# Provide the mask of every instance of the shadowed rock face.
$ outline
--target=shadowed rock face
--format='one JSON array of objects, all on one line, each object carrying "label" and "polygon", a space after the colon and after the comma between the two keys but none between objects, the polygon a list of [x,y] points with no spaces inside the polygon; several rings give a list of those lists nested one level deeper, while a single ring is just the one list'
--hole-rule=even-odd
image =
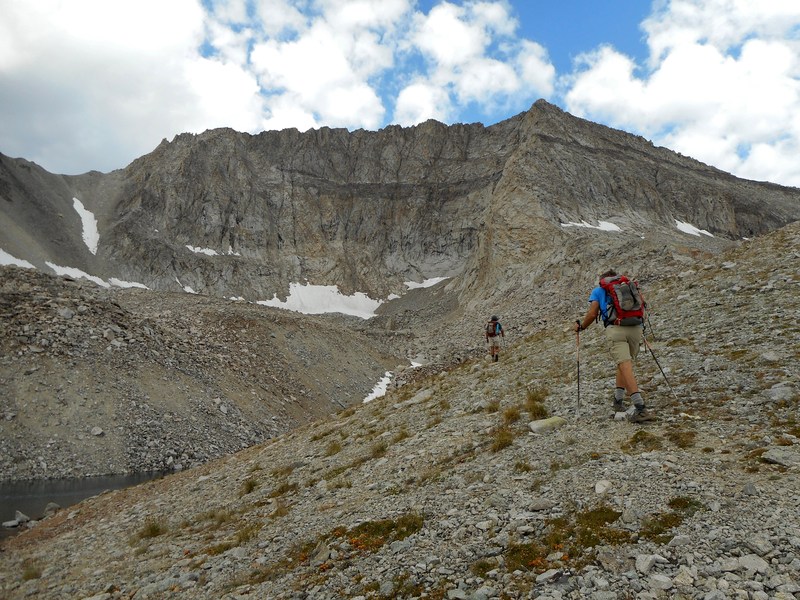
[{"label": "shadowed rock face", "polygon": [[[432,120],[411,128],[392,126],[376,132],[324,128],[303,133],[294,130],[272,131],[253,136],[223,129],[178,136],[121,170],[108,174],[90,173],[75,177],[52,175],[27,162],[3,157],[0,166],[0,248],[42,267],[45,260],[76,267],[96,275],[141,282],[154,289],[177,290],[186,285],[204,294],[262,299],[285,296],[290,282],[337,284],[343,292],[364,291],[377,298],[402,290],[402,282],[438,276],[466,275],[457,287],[470,290],[470,297],[488,296],[513,275],[571,274],[570,260],[576,256],[610,255],[625,261],[665,248],[723,246],[730,240],[764,233],[800,218],[800,193],[796,189],[742,180],[623,132],[578,119],[541,100],[527,112],[488,128],[479,124],[446,126]],[[90,254],[81,240],[80,221],[71,205],[75,196],[99,219],[100,241],[97,257]],[[613,221],[624,233],[594,241],[563,227],[561,223]],[[715,238],[676,237],[675,219],[714,233]],[[215,250],[215,257],[193,252],[188,246]]]}]

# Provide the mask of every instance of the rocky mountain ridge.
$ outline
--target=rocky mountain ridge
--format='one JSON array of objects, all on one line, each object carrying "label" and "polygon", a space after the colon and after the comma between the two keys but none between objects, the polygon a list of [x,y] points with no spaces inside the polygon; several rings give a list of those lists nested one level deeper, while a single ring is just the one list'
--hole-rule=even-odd
[{"label": "rocky mountain ridge", "polygon": [[[119,171],[70,177],[52,175],[25,161],[0,159],[0,248],[47,271],[46,262],[64,263],[99,277],[138,282],[156,290],[178,291],[187,286],[203,294],[259,300],[286,297],[291,283],[337,285],[345,294],[360,291],[378,299],[403,290],[402,281],[462,275],[459,292],[468,300],[488,300],[489,291],[506,279],[495,275],[518,262],[556,267],[564,261],[552,248],[569,247],[576,239],[563,224],[610,222],[633,235],[652,237],[655,245],[674,247],[676,219],[714,234],[716,244],[764,233],[800,218],[797,189],[742,180],[634,136],[579,119],[541,100],[525,113],[486,128],[480,124],[446,126],[433,121],[406,128],[394,126],[375,132],[338,129],[268,131],[254,136],[223,129],[180,135]],[[97,218],[100,240],[94,255],[81,240],[82,225],[72,205],[75,197]],[[192,251],[192,247],[213,250],[214,255]],[[681,240],[681,244],[693,247],[695,240]]]}]

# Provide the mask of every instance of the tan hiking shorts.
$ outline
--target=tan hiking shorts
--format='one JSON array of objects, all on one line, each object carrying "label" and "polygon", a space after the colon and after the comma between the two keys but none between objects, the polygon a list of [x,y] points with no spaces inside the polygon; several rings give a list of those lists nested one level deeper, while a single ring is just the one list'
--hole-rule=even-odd
[{"label": "tan hiking shorts", "polygon": [[612,357],[617,364],[627,361],[633,360],[637,357],[643,337],[643,329],[640,325],[632,326],[618,326],[610,325],[605,330],[605,334],[608,346]]},{"label": "tan hiking shorts", "polygon": [[495,347],[499,348],[500,346],[500,340],[501,336],[500,335],[496,335],[488,338],[488,343],[491,348]]}]

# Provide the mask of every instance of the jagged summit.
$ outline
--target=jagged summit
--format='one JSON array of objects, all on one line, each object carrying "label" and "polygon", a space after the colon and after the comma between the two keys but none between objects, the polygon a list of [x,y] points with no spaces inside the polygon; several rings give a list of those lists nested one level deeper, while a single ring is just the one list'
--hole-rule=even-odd
[{"label": "jagged summit", "polygon": [[[201,293],[257,299],[284,297],[293,281],[337,285],[348,294],[358,290],[380,298],[401,290],[403,281],[464,274],[485,263],[490,245],[492,270],[502,270],[522,257],[504,252],[505,247],[526,247],[525,260],[548,261],[552,245],[567,246],[574,237],[564,237],[561,224],[610,222],[635,235],[654,235],[670,246],[677,221],[686,221],[727,241],[766,232],[798,218],[798,190],[741,180],[626,133],[579,119],[540,99],[527,112],[494,125],[424,123],[414,127],[389,127],[376,132],[335,129],[267,131],[255,136],[224,129],[177,136],[118,172],[67,177],[48,174],[34,165],[3,157],[0,248],[47,271],[46,262],[64,263],[103,278],[115,277],[142,283],[152,289],[177,290],[186,285]],[[81,240],[81,224],[72,206],[76,197],[97,217],[100,234],[98,255],[89,255]],[[186,247],[212,248],[219,256],[198,255]],[[609,238],[610,246],[629,247],[627,241]],[[532,243],[534,239],[549,240],[545,247]],[[680,245],[706,241],[680,239]]]}]

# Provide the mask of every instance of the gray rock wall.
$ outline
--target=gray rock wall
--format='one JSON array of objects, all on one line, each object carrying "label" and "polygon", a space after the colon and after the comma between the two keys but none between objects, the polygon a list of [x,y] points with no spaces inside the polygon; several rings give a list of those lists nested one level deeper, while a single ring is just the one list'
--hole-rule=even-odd
[{"label": "gray rock wall", "polygon": [[[565,264],[583,249],[589,257],[611,246],[622,261],[635,261],[654,248],[688,247],[717,250],[731,241],[767,232],[800,218],[799,190],[742,180],[632,135],[576,118],[541,100],[527,112],[490,127],[477,124],[447,126],[431,121],[407,129],[395,125],[376,132],[336,129],[268,131],[255,136],[224,129],[177,136],[118,172],[67,177],[49,174],[32,164],[4,158],[0,163],[1,219],[0,246],[39,266],[54,257],[99,276],[138,281],[154,289],[177,290],[188,285],[198,292],[258,300],[287,295],[289,283],[337,284],[343,292],[361,291],[380,298],[403,290],[402,281],[464,274],[460,289],[486,299],[510,277],[569,274]],[[593,225],[606,220],[622,227],[624,234],[603,242],[604,248],[588,247],[560,224],[584,221]],[[101,236],[97,257],[90,255],[82,245],[71,198],[76,195],[98,218]],[[676,236],[676,219],[713,233],[716,239]],[[186,246],[214,249],[218,256],[199,255]]]}]

